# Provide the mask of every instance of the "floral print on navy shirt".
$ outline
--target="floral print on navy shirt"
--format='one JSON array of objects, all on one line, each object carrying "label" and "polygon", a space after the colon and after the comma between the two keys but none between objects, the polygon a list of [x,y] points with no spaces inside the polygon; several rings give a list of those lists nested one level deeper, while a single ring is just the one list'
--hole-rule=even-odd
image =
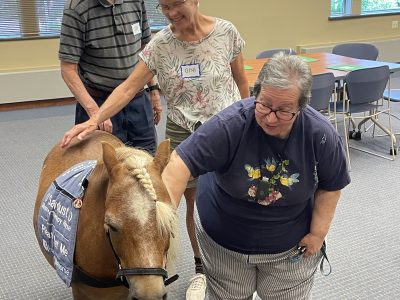
[{"label": "floral print on navy shirt", "polygon": [[[289,164],[289,160],[277,160],[274,157],[265,159],[263,165],[254,167],[246,163],[244,167],[249,178],[250,184],[248,191],[248,200],[254,202],[256,201],[258,204],[267,206],[281,199],[284,199],[284,195],[282,195],[280,187],[283,186],[290,188],[295,184],[299,182],[299,173],[289,174],[287,167]],[[261,181],[267,184],[268,188],[265,192],[267,194],[260,199],[256,199],[257,191]]]}]

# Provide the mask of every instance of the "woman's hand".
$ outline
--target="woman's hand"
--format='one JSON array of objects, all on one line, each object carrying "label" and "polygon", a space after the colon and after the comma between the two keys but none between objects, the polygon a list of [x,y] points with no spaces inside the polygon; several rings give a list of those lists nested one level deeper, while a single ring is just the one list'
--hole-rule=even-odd
[{"label": "woman's hand", "polygon": [[94,118],[92,118],[87,121],[83,123],[76,125],[71,129],[65,133],[60,144],[61,147],[63,148],[69,145],[70,141],[75,137],[78,136],[76,137],[80,140],[86,139],[85,138],[90,135],[97,129],[98,129],[98,125]]},{"label": "woman's hand", "polygon": [[307,249],[304,253],[304,257],[309,257],[319,252],[321,248],[324,241],[324,237],[322,238],[319,236],[310,233],[303,237],[303,239],[299,242],[299,246],[305,247]]}]

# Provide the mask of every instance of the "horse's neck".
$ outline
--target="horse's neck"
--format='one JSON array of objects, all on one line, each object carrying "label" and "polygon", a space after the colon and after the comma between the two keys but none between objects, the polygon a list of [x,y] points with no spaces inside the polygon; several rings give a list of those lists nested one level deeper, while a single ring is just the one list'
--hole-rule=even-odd
[{"label": "horse's neck", "polygon": [[78,226],[77,241],[77,245],[75,255],[76,264],[86,271],[93,275],[97,275],[102,278],[107,277],[112,277],[116,270],[115,259],[111,250],[110,245],[105,233],[104,226],[105,202],[108,184],[108,174],[102,163],[96,167],[89,179],[89,183],[83,200],[84,204],[82,207]]}]

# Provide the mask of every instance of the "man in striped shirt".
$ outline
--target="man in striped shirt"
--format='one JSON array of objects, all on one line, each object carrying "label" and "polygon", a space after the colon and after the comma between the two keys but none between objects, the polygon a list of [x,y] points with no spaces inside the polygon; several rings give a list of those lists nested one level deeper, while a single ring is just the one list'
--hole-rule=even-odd
[{"label": "man in striped shirt", "polygon": [[[67,0],[64,10],[60,38],[59,58],[61,62],[61,71],[63,79],[77,100],[75,116],[75,124],[82,123],[95,113],[113,90],[130,75],[138,61],[138,55],[144,45],[150,41],[151,33],[143,0]],[[149,99],[149,94],[144,90],[140,91],[125,108],[113,117],[100,124],[100,129],[111,132],[127,144],[154,153],[156,146],[156,136],[154,124],[159,122],[161,111],[160,96],[158,86],[152,81],[148,83],[151,101]]]}]

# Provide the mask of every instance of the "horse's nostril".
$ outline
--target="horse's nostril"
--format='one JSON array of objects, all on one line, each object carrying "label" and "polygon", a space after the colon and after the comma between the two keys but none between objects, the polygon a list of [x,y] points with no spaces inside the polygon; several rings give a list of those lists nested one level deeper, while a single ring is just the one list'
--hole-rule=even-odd
[{"label": "horse's nostril", "polygon": [[163,297],[163,300],[167,300],[167,295],[166,293]]}]

